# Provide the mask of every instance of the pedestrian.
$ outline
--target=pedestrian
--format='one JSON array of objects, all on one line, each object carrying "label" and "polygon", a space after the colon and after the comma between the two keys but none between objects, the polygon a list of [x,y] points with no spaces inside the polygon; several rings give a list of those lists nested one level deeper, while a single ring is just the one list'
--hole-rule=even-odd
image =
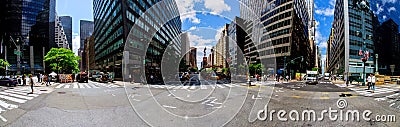
[{"label": "pedestrian", "polygon": [[371,81],[372,83],[372,74],[370,74],[367,79],[368,90],[370,90],[372,85]]},{"label": "pedestrian", "polygon": [[286,80],[288,83],[289,78],[288,74],[287,76],[286,74]]},{"label": "pedestrian", "polygon": [[22,77],[23,83],[22,81],[23,84],[21,85],[27,85],[26,82],[26,75],[23,75]]},{"label": "pedestrian", "polygon": [[17,79],[18,85],[21,85],[22,81],[21,82],[21,78],[18,74]]},{"label": "pedestrian", "polygon": [[31,89],[32,92],[31,93],[32,95],[34,91],[33,86],[34,88],[34,82],[32,76],[31,74],[29,77]]},{"label": "pedestrian", "polygon": [[344,79],[346,83],[346,87],[348,87],[349,83],[349,81],[347,77],[348,76],[344,77]]},{"label": "pedestrian", "polygon": [[130,83],[134,82],[133,81],[131,74],[129,76]]},{"label": "pedestrian", "polygon": [[372,93],[374,93],[375,89],[376,78],[375,75],[371,74],[370,73],[371,79],[371,85]]},{"label": "pedestrian", "polygon": [[51,82],[51,76],[49,75],[47,75],[46,86],[50,86],[51,85],[50,80]]}]

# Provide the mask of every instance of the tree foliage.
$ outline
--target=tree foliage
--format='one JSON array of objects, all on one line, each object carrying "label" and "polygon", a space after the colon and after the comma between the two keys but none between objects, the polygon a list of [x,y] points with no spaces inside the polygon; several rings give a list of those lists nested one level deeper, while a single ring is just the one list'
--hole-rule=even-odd
[{"label": "tree foliage", "polygon": [[49,66],[53,68],[51,69],[58,72],[61,71],[64,73],[74,73],[79,72],[78,64],[79,66],[78,60],[80,60],[80,57],[76,56],[72,51],[73,50],[62,48],[52,48],[46,55],[44,59],[45,61],[51,65]]},{"label": "tree foliage", "polygon": [[4,69],[9,66],[11,65],[5,60],[3,59],[0,59],[0,69]]},{"label": "tree foliage", "polygon": [[261,74],[262,74],[263,71],[265,71],[264,66],[260,63],[256,64],[251,64],[249,65],[249,69],[250,75]]}]

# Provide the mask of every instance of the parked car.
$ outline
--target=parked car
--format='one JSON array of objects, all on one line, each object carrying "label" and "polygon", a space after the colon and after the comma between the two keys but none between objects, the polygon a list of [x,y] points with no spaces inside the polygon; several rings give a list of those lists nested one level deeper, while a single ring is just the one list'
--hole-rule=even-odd
[{"label": "parked car", "polygon": [[10,86],[14,86],[14,87],[18,84],[17,79],[4,77],[0,79],[0,85]]},{"label": "parked car", "polygon": [[78,74],[77,73],[76,80],[77,81],[81,83],[86,82],[88,82],[88,77],[87,73],[83,72],[82,72]]}]

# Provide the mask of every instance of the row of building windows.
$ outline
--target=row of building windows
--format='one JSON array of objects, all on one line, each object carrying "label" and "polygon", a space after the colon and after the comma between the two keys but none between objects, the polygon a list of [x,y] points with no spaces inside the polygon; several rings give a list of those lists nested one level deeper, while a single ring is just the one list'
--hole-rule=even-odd
[{"label": "row of building windows", "polygon": [[287,46],[283,46],[285,47],[280,47],[276,48],[263,51],[259,52],[259,55],[262,56],[271,55],[275,54],[288,53],[289,51],[289,47]]},{"label": "row of building windows", "polygon": [[264,26],[266,26],[270,24],[285,18],[291,17],[292,13],[293,12],[289,11],[288,12],[281,14],[271,19],[264,22],[263,23]]},{"label": "row of building windows", "polygon": [[[98,19],[98,20],[95,25],[96,30],[94,30],[99,32],[95,33],[98,35],[94,35],[97,37],[101,35],[103,36],[100,38],[96,38],[95,42],[102,42],[100,41],[105,39],[104,38],[108,36],[109,32],[109,30],[106,30],[108,31],[104,30],[110,27],[109,26],[112,22],[116,16],[116,14],[114,17],[114,15],[110,17],[105,18],[107,19],[103,21],[105,22],[99,22],[102,21]],[[114,11],[109,11],[108,13],[112,12],[117,13],[119,13],[121,9],[121,7],[119,4],[115,9]],[[107,32],[105,33],[102,32],[105,31]],[[97,29],[97,28],[101,28],[98,30]],[[103,27],[100,27],[101,26]]]},{"label": "row of building windows", "polygon": [[286,20],[281,22],[280,22],[268,27],[263,30],[263,34],[268,33],[266,32],[272,31],[279,28],[290,25],[290,20]]},{"label": "row of building windows", "polygon": [[287,29],[283,29],[269,34],[264,34],[263,38],[262,36],[262,41],[264,38],[264,40],[268,38],[269,35],[269,38],[272,38],[283,35],[291,33],[290,32],[290,28],[285,28]]},{"label": "row of building windows", "polygon": [[284,6],[278,7],[280,8],[273,10],[275,11],[270,12],[267,14],[266,15],[262,14],[263,15],[264,15],[261,19],[261,21],[264,21],[269,18],[275,15],[280,13],[281,12],[285,11],[292,8],[292,7],[293,6],[291,2],[290,4],[288,4]]},{"label": "row of building windows", "polygon": [[[289,39],[291,38],[287,37],[284,37],[282,38],[276,39],[271,41],[265,42],[267,43],[263,43],[259,45],[258,44],[258,49],[262,49],[267,47],[274,46],[286,43],[289,43]],[[262,40],[261,42],[263,42]]]}]

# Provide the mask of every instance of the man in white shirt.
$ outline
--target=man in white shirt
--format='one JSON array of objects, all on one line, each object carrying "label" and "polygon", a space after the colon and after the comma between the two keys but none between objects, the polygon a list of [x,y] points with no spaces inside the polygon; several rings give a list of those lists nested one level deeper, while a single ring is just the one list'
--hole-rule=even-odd
[{"label": "man in white shirt", "polygon": [[372,75],[373,74],[370,74],[367,79],[368,90],[370,90],[371,86],[371,83],[372,79],[371,81]]},{"label": "man in white shirt", "polygon": [[374,93],[375,87],[376,79],[375,75],[371,74],[370,73],[371,79],[371,85],[372,93]]}]

